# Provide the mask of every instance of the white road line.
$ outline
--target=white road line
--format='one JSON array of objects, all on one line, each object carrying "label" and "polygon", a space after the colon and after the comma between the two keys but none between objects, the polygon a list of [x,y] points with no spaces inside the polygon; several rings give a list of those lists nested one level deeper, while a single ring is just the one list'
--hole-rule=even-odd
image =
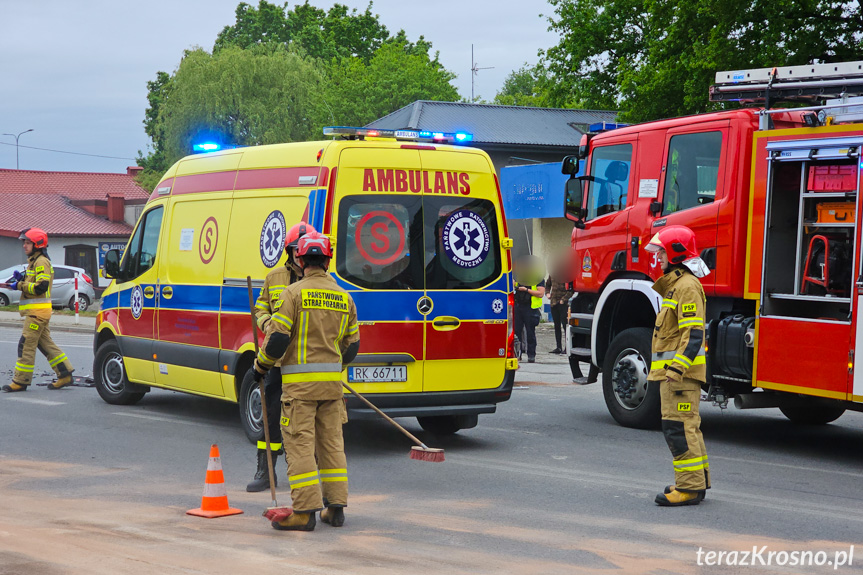
[{"label": "white road line", "polygon": [[710,460],[726,460],[749,465],[756,464],[797,470],[802,471],[807,471],[825,473],[832,475],[842,475],[859,478],[863,478],[863,473],[844,471],[832,469],[809,467],[797,465],[777,463],[757,460],[753,460],[731,457],[710,455]]},{"label": "white road line", "polygon": [[8,395],[1,400],[3,401],[15,401],[34,404],[52,406],[65,405],[65,402],[61,402],[55,401],[38,399],[26,397],[22,397],[16,396]]},{"label": "white road line", "polygon": [[196,426],[201,427],[213,427],[213,425],[184,420],[179,418],[148,415],[138,413],[122,412],[114,412],[111,414],[120,416],[164,422]]}]

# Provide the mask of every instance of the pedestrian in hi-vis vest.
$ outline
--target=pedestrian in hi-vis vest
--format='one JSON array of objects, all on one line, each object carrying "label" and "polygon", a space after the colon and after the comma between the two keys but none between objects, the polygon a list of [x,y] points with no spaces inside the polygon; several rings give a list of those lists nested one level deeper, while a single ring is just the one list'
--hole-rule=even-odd
[{"label": "pedestrian in hi-vis vest", "polygon": [[18,345],[18,358],[14,371],[12,383],[2,387],[3,392],[15,392],[26,391],[32,380],[37,349],[44,355],[57,375],[57,382],[48,385],[48,389],[59,389],[71,383],[73,368],[65,353],[54,343],[50,335],[49,322],[52,314],[51,289],[53,283],[54,271],[47,253],[48,239],[46,232],[38,228],[27,228],[18,236],[23,242],[24,252],[28,259],[28,264],[24,273],[16,271],[9,288],[22,291],[19,306],[19,313],[24,318],[23,332]]},{"label": "pedestrian in hi-vis vest", "polygon": [[655,501],[660,506],[698,505],[705,497],[706,490],[710,488],[708,457],[700,428],[699,405],[702,385],[706,380],[705,343],[705,294],[699,278],[709,275],[709,270],[698,254],[693,231],[684,226],[670,226],[655,234],[645,250],[655,253],[664,274],[652,287],[663,299],[653,332],[651,367],[647,380],[659,382],[663,433],[673,457],[675,483],[656,496]]},{"label": "pedestrian in hi-vis vest", "polygon": [[[299,239],[307,233],[311,233],[316,231],[312,226],[302,220],[286,233],[285,248],[287,259],[284,266],[278,266],[267,274],[261,292],[255,304],[255,317],[258,328],[265,334],[273,314],[280,308],[282,292],[286,287],[302,278],[303,272],[296,260],[296,250]],[[281,408],[281,375],[279,368],[281,364],[278,360],[267,376],[265,391],[266,399],[267,419],[269,425],[270,449],[274,471],[279,456],[284,454],[279,423],[279,416]],[[246,492],[258,492],[270,489],[266,444],[262,438],[257,443],[257,469],[252,481],[247,484]],[[273,475],[276,486],[278,482]]]},{"label": "pedestrian in hi-vis vest", "polygon": [[294,512],[285,520],[271,522],[274,528],[280,530],[312,531],[316,524],[315,513],[321,509],[321,520],[335,527],[343,525],[345,518],[343,508],[347,505],[348,485],[347,469],[341,425],[346,421],[341,374],[343,367],[354,359],[359,349],[359,332],[355,302],[327,272],[333,252],[328,238],[318,233],[308,233],[298,241],[297,259],[304,272],[303,279],[287,287],[283,292],[281,305],[270,321],[267,335],[253,367],[258,381],[281,358],[282,403],[281,426]]}]

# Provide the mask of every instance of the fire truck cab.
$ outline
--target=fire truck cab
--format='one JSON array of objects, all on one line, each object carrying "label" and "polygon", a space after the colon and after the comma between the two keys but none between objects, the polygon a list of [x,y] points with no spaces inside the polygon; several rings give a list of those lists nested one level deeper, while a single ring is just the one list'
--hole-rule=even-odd
[{"label": "fire truck cab", "polygon": [[[686,225],[695,232],[699,253],[712,272],[702,280],[707,298],[707,398],[724,407],[732,396],[737,407],[778,407],[792,421],[818,423],[833,421],[847,409],[863,410],[863,379],[854,387],[853,355],[857,330],[855,293],[863,294],[860,276],[859,202],[860,152],[863,142],[863,106],[852,95],[863,94],[863,62],[720,72],[711,91],[711,100],[763,104],[760,108],[746,108],[652,122],[583,136],[578,155],[564,159],[563,171],[572,175],[566,186],[565,213],[574,223],[571,241],[575,297],[571,302],[567,344],[571,362],[587,357],[602,370],[603,392],[609,412],[621,425],[641,428],[658,427],[660,419],[658,388],[647,382],[652,331],[662,298],[651,287],[662,273],[655,256],[643,250],[654,233],[667,225]],[[771,101],[815,102],[832,97],[838,100],[814,107],[770,109]],[[575,176],[581,161],[586,161],[584,176]]]}]

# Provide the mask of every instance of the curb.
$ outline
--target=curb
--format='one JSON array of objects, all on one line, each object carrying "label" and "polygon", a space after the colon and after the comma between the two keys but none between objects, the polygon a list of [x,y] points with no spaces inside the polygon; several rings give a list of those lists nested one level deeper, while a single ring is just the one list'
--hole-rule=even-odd
[{"label": "curb", "polygon": [[[65,332],[78,333],[91,334],[94,332],[94,328],[81,325],[70,325],[59,324],[55,325],[50,325],[51,332]],[[6,327],[18,329],[21,329],[22,325],[21,321],[16,321],[0,320],[0,327]]]}]

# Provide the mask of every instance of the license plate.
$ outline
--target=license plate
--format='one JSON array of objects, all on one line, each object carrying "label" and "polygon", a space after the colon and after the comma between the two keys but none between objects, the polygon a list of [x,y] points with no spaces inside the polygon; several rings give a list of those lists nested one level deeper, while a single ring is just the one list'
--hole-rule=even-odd
[{"label": "license plate", "polygon": [[395,365],[391,366],[348,367],[348,382],[405,382],[407,379],[407,370],[405,365]]}]

